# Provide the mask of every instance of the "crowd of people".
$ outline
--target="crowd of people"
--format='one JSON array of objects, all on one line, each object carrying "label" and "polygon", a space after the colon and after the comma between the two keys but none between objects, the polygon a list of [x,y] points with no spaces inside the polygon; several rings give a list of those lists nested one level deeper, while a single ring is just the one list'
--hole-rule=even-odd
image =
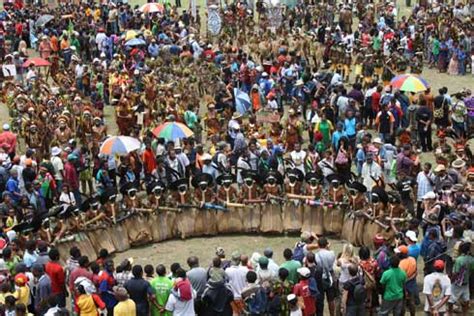
[{"label": "crowd of people", "polygon": [[[472,20],[474,5],[460,1],[453,4],[421,1],[405,12],[391,2],[316,3],[312,1],[207,3],[210,7],[182,9],[180,1],[156,5],[153,10],[120,2],[70,2],[53,6],[16,0],[5,4],[0,16],[0,46],[2,102],[8,107],[10,119],[4,118],[0,140],[0,215],[2,222],[0,273],[0,315],[9,315],[151,315],[379,315],[415,313],[421,303],[426,315],[468,314],[473,284],[473,219],[474,163],[469,142],[474,130],[474,97],[469,87],[450,92],[446,86],[434,91],[427,83],[425,89],[396,88],[391,82],[395,76],[407,73],[422,76],[427,67],[436,67],[441,74],[470,76],[473,71],[474,56]],[[115,266],[112,252],[165,239],[238,232],[301,233],[301,240],[284,250],[282,264],[275,263],[272,248],[251,255],[233,251],[229,261],[220,247],[211,263],[200,264],[198,257],[189,257],[186,264],[134,266],[131,258]],[[117,126],[116,134],[139,139],[142,147],[120,156],[103,154],[100,147]],[[165,123],[184,124],[192,136],[159,135],[155,129]],[[325,236],[330,234],[345,241],[341,253],[334,253]],[[208,12],[207,28],[202,26],[200,10]],[[114,118],[105,116],[112,107]]]}]

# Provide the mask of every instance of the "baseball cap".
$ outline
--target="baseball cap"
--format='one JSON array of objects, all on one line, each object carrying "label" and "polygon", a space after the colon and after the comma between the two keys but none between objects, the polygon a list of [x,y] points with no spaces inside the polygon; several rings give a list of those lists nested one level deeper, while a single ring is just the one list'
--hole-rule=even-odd
[{"label": "baseball cap", "polygon": [[311,272],[310,271],[307,267],[304,267],[297,269],[298,275],[299,273],[302,277],[306,278],[309,277]]},{"label": "baseball cap", "polygon": [[437,259],[439,260],[435,260],[433,264],[433,268],[436,270],[443,270],[445,266],[445,264],[443,260]]},{"label": "baseball cap", "polygon": [[422,197],[423,200],[430,199],[434,199],[436,198],[436,194],[432,191],[428,192]]},{"label": "baseball cap", "polygon": [[269,261],[267,257],[263,256],[261,256],[258,261],[259,264],[262,265],[268,265]]},{"label": "baseball cap", "polygon": [[417,242],[417,240],[418,240],[415,232],[410,230],[408,230],[405,234],[406,238],[407,238],[413,242]]},{"label": "baseball cap", "polygon": [[393,251],[396,253],[400,253],[406,255],[408,254],[408,247],[404,245],[402,245],[400,246]]}]

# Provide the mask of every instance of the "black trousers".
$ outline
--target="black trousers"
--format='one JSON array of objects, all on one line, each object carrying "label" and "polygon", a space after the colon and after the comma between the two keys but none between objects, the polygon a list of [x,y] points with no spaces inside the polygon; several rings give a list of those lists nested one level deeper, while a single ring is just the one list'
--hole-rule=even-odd
[{"label": "black trousers", "polygon": [[419,133],[420,143],[421,146],[423,151],[433,150],[432,149],[432,132],[431,128],[429,128],[425,131],[424,129],[419,129]]}]

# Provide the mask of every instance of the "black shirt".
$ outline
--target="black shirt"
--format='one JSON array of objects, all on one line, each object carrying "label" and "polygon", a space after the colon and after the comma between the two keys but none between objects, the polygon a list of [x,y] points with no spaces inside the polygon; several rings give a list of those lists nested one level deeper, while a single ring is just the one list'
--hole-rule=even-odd
[{"label": "black shirt", "polygon": [[135,302],[137,311],[137,315],[148,315],[149,308],[148,299],[148,295],[153,294],[153,290],[148,282],[142,278],[136,278],[134,277],[125,283],[124,287],[126,288],[129,294],[131,299]]}]

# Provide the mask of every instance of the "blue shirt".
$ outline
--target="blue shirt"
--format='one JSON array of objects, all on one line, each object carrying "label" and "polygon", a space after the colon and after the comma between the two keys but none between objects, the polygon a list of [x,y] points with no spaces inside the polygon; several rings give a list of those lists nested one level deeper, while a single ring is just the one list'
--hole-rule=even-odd
[{"label": "blue shirt", "polygon": [[348,135],[348,137],[352,137],[356,135],[356,120],[353,116],[352,118],[346,118],[344,121],[344,127],[346,135]]},{"label": "blue shirt", "polygon": [[408,256],[415,258],[417,260],[418,256],[419,257],[421,249],[419,244],[415,243],[416,244],[409,245],[408,248]]},{"label": "blue shirt", "polygon": [[19,181],[16,179],[12,177],[10,177],[7,182],[6,185],[6,190],[10,193],[13,200],[13,201],[18,202],[20,201],[20,196],[17,195],[20,194],[21,194],[19,186]]},{"label": "blue shirt", "polygon": [[339,141],[341,137],[346,136],[347,136],[345,132],[335,131],[332,136],[332,144],[336,151],[338,150],[339,146]]},{"label": "blue shirt", "polygon": [[149,53],[151,57],[157,57],[159,53],[159,46],[156,44],[150,44],[148,47],[148,53]]}]

